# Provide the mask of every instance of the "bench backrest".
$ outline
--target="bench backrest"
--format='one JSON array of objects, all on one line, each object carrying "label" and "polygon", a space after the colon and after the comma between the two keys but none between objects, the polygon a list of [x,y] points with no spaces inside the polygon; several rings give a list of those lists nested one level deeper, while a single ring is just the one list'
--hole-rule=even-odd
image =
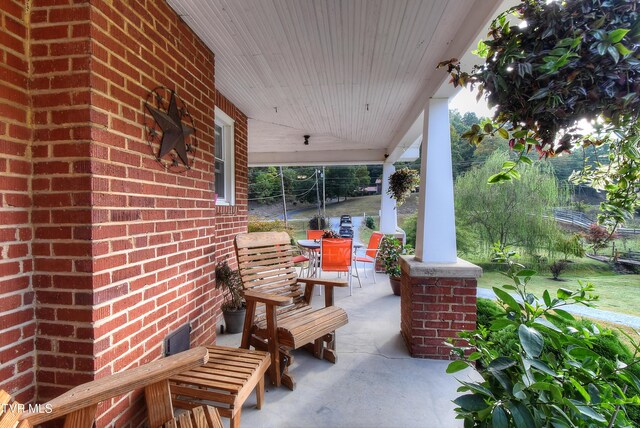
[{"label": "bench backrest", "polygon": [[245,289],[282,296],[291,297],[295,306],[303,300],[303,291],[297,281],[297,274],[292,259],[293,255],[290,236],[285,232],[254,232],[237,235],[235,241],[239,272]]},{"label": "bench backrest", "polygon": [[[168,379],[173,376],[205,364],[209,356],[206,348],[198,347],[169,357],[163,358],[132,369],[117,373],[77,386],[42,406],[45,411],[35,413],[15,411],[0,412],[0,428],[13,428],[20,422],[19,428],[26,428],[65,416],[65,428],[92,428],[98,403],[130,392],[136,389],[145,388],[145,395],[149,425],[154,428],[161,427],[166,423],[172,424],[173,412]],[[208,408],[189,416],[194,423],[203,418],[207,419],[215,416]],[[8,394],[0,390],[0,403],[8,404],[11,398]]]}]

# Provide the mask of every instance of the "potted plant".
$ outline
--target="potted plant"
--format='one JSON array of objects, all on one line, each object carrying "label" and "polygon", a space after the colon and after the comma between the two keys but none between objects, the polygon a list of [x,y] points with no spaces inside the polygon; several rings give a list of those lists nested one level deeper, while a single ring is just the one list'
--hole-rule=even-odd
[{"label": "potted plant", "polygon": [[331,230],[325,230],[322,237],[324,239],[333,239],[340,238],[340,235],[335,232]]},{"label": "potted plant", "polygon": [[243,295],[243,285],[238,271],[231,268],[226,261],[217,263],[215,271],[216,277],[216,289],[222,290],[224,302],[221,307],[225,322],[226,329],[228,333],[240,333],[243,329],[243,325],[246,309],[245,301]]},{"label": "potted plant", "polygon": [[420,182],[419,173],[415,170],[407,168],[401,168],[389,176],[389,187],[388,194],[397,201],[398,206],[402,205],[413,191],[416,189]]},{"label": "potted plant", "polygon": [[399,239],[391,235],[385,235],[381,243],[378,255],[378,259],[381,260],[382,266],[385,272],[389,277],[390,282],[393,294],[399,296],[400,294],[400,282],[401,274],[400,261],[399,259],[401,255],[408,254],[412,252],[410,247],[404,246]]}]

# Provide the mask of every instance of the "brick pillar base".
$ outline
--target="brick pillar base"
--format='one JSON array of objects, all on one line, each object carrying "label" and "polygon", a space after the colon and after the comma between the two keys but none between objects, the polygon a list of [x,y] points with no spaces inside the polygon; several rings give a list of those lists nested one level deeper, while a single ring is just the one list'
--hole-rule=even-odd
[{"label": "brick pillar base", "polygon": [[444,264],[424,263],[416,260],[411,256],[406,256],[402,258],[401,303],[401,332],[406,345],[412,357],[442,359],[450,359],[450,348],[444,345],[445,339],[457,337],[459,331],[476,329],[476,297],[477,279],[482,273],[482,268],[460,259],[456,263]]}]

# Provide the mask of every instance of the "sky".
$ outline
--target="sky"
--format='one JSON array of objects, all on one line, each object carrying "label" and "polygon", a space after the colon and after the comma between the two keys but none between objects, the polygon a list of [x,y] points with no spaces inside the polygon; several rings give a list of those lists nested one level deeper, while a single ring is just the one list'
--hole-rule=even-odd
[{"label": "sky", "polygon": [[493,117],[493,111],[488,108],[486,101],[482,98],[478,101],[476,101],[476,92],[471,92],[466,88],[462,88],[460,92],[450,101],[449,106],[450,109],[456,109],[463,114],[467,112],[475,112],[478,117]]}]

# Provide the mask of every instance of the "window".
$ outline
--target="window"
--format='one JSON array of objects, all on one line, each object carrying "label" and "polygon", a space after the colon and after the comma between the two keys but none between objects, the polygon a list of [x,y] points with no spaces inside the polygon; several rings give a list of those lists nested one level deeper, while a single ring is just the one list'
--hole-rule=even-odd
[{"label": "window", "polygon": [[230,205],[234,203],[234,183],[235,179],[234,174],[234,120],[216,106],[215,111],[215,118],[214,131],[215,135],[214,144],[214,173],[215,193],[217,193],[217,204]]}]

